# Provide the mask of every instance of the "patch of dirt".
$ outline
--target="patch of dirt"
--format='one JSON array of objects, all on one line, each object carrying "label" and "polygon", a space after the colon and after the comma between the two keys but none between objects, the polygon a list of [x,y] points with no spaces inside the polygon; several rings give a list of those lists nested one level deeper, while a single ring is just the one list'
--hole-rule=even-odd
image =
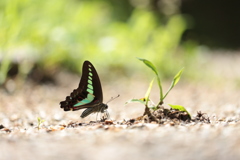
[{"label": "patch of dirt", "polygon": [[191,116],[186,112],[173,109],[172,108],[168,109],[167,109],[162,106],[161,108],[154,111],[152,111],[151,116],[147,115],[142,116],[128,120],[126,123],[127,124],[146,123],[160,124],[164,125],[168,124],[173,125],[177,125],[185,123],[185,124],[192,123],[202,123],[209,124],[211,123],[210,119],[206,113],[202,113],[201,111],[198,111],[196,115],[191,118]]}]

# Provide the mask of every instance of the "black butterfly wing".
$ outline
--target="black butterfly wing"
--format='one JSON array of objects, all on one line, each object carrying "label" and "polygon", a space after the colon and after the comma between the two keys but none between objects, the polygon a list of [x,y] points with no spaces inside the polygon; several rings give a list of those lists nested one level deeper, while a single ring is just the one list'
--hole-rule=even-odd
[{"label": "black butterfly wing", "polygon": [[102,89],[99,77],[94,67],[89,61],[85,61],[83,65],[82,71],[82,75],[78,88],[74,90],[73,91],[70,95],[71,96],[67,96],[65,101],[60,102],[61,108],[63,108],[65,112],[66,111],[72,110],[73,111],[85,108],[93,107],[99,105],[100,103],[101,105],[103,100]]},{"label": "black butterfly wing", "polygon": [[[91,77],[91,74],[92,72],[92,83],[94,94],[97,100],[99,100],[102,104],[103,98],[102,89],[99,77],[96,70],[92,64],[88,61],[85,61],[83,65],[83,71],[81,72],[85,73],[87,72],[88,74],[86,75],[90,75],[89,77]],[[81,79],[79,86],[80,89],[82,85],[83,86],[86,87],[86,88],[83,89],[83,90],[87,88],[87,87],[86,86],[84,82],[86,82],[84,79],[83,83]],[[91,80],[86,78],[87,82],[89,80]],[[84,77],[86,77],[85,75]],[[81,84],[82,83],[84,84]]]}]

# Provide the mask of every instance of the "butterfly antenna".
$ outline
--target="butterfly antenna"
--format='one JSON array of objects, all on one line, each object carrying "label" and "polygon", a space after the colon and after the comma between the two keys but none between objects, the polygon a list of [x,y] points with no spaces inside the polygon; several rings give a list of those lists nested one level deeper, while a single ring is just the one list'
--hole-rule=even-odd
[{"label": "butterfly antenna", "polygon": [[112,96],[111,99],[107,102],[106,103],[106,104],[119,97],[121,96],[119,95],[117,95],[117,96],[113,98]]}]

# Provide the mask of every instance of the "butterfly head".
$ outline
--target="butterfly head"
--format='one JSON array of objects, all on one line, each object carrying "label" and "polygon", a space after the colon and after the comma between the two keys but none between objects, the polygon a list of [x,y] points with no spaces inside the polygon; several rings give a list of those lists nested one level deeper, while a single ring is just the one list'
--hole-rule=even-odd
[{"label": "butterfly head", "polygon": [[103,113],[108,109],[108,105],[103,103],[101,107],[101,112]]}]

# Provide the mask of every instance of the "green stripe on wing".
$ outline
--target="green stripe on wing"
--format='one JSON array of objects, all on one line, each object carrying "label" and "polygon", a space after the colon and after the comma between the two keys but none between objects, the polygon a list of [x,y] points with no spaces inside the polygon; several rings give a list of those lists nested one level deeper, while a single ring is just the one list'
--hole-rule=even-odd
[{"label": "green stripe on wing", "polygon": [[95,96],[92,94],[88,94],[87,97],[88,98],[86,98],[74,105],[74,107],[82,105],[87,104],[93,101]]}]

